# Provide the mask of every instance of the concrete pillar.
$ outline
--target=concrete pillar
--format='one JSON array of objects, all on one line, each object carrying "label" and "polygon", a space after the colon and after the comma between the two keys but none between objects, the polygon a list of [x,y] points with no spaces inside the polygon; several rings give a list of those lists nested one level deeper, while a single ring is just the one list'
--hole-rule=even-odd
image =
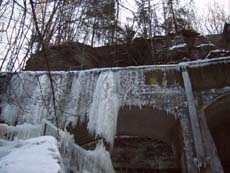
[{"label": "concrete pillar", "polygon": [[190,120],[188,116],[184,115],[184,116],[180,118],[180,122],[182,130],[183,141],[183,147],[181,148],[181,152],[184,156],[183,160],[181,162],[182,172],[185,173],[198,173],[198,171],[196,165],[194,161],[195,156],[194,143],[193,137]]},{"label": "concrete pillar", "polygon": [[[192,86],[188,71],[186,66],[182,66],[182,74],[187,102],[188,116],[189,114],[188,118],[181,122],[182,127],[184,135],[185,148],[187,144],[187,150],[191,150],[184,153],[186,154],[187,164],[186,164],[188,172],[208,173],[223,173],[223,169],[220,163],[220,161],[217,155],[216,149],[209,130],[207,124],[203,111],[199,111],[198,108],[199,107],[196,103],[195,98],[193,94]],[[193,142],[195,152],[191,152],[194,150],[191,147]],[[188,120],[189,118],[189,122],[187,122]],[[188,136],[190,136],[190,140]],[[187,128],[186,126],[187,123]]]}]

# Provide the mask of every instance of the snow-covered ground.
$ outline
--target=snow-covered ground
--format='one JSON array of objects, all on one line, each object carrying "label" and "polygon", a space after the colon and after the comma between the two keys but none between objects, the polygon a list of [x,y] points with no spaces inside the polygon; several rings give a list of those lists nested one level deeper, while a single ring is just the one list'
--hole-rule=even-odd
[{"label": "snow-covered ground", "polygon": [[63,171],[62,160],[57,146],[57,142],[55,138],[50,136],[44,136],[40,137],[34,138],[28,140],[22,141],[17,141],[9,142],[0,140],[0,172],[3,173],[62,173]]}]

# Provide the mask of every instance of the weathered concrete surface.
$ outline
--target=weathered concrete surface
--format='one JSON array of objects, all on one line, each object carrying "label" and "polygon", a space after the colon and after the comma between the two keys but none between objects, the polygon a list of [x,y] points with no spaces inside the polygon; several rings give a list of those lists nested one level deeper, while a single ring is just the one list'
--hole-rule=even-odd
[{"label": "weathered concrete surface", "polygon": [[199,68],[193,68],[189,69],[189,72],[192,85],[194,91],[203,91],[211,89],[219,88],[220,89],[225,87],[226,86],[230,86],[230,63],[222,63],[218,64],[213,64]]}]

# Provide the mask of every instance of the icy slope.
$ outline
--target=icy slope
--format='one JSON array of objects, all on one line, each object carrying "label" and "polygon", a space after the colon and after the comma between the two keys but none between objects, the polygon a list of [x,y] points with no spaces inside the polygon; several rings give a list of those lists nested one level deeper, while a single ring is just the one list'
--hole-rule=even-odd
[{"label": "icy slope", "polygon": [[57,146],[57,142],[54,137],[46,136],[34,138],[25,141],[21,141],[7,142],[6,143],[2,142],[0,144],[0,172],[3,173],[62,173],[62,160]]}]

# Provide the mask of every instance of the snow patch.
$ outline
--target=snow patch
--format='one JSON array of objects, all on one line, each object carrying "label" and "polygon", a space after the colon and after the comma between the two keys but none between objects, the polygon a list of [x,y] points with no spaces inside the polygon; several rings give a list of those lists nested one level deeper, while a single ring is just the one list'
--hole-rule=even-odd
[{"label": "snow patch", "polygon": [[215,47],[215,45],[211,43],[206,43],[208,44],[200,44],[195,47],[199,48],[206,47],[208,46]]},{"label": "snow patch", "polygon": [[169,50],[172,50],[182,48],[184,48],[188,45],[185,43],[181,43],[183,44],[174,45],[170,47],[169,46]]}]

